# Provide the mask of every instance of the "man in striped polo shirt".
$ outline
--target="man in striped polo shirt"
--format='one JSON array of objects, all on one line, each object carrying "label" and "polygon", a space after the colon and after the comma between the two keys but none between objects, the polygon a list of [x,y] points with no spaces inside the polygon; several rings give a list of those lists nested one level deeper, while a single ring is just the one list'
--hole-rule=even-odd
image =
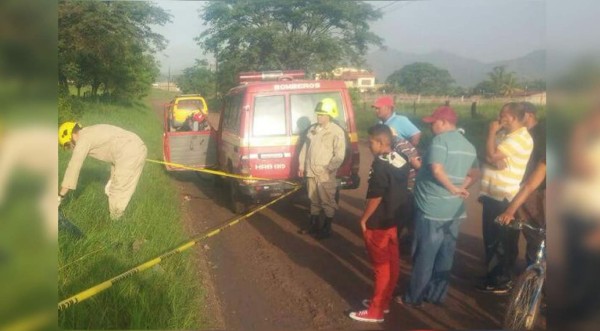
[{"label": "man in striped polo shirt", "polygon": [[497,120],[491,122],[486,143],[486,155],[481,184],[480,201],[483,206],[483,238],[485,249],[487,272],[484,282],[480,288],[484,291],[496,293],[505,293],[509,291],[512,285],[512,271],[518,250],[519,231],[499,225],[493,221],[506,209],[519,190],[533,147],[533,140],[524,123],[525,109],[521,103],[512,102],[504,105]]},{"label": "man in striped polo shirt", "polygon": [[404,295],[395,297],[395,301],[406,306],[417,307],[426,302],[442,305],[447,292],[460,224],[467,217],[464,200],[469,196],[468,189],[478,175],[479,166],[474,146],[456,129],[457,116],[453,109],[447,106],[443,106],[436,109],[431,116],[423,118],[424,122],[430,124],[434,137],[417,175],[414,195],[416,203],[415,228],[415,237],[413,243],[413,267],[408,288]]}]

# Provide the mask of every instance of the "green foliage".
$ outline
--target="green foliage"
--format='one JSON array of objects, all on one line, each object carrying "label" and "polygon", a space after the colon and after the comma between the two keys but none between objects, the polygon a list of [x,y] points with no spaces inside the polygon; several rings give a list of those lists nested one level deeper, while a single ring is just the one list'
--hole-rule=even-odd
[{"label": "green foliage", "polygon": [[187,94],[196,93],[202,94],[204,96],[213,96],[215,93],[215,73],[208,68],[208,63],[202,59],[202,61],[196,60],[196,64],[192,67],[185,68],[183,73],[175,79],[176,85],[180,88],[182,92]]},{"label": "green foliage", "polygon": [[60,124],[66,121],[77,121],[80,117],[82,113],[83,109],[83,104],[80,99],[75,98],[77,97],[70,96],[68,92],[60,92],[58,98],[58,123]]},{"label": "green foliage", "polygon": [[71,82],[76,88],[79,96],[82,87],[90,86],[92,96],[98,96],[101,87],[104,94],[110,94],[116,99],[124,99],[145,96],[158,73],[158,65],[151,54],[164,49],[166,42],[164,37],[152,31],[151,25],[163,25],[170,21],[170,16],[161,8],[146,2],[128,1],[124,2],[84,1],[60,1],[58,9],[58,58],[59,84],[65,90]]},{"label": "green foliage", "polygon": [[513,72],[507,72],[506,66],[495,66],[492,71],[488,73],[488,80],[481,82],[475,86],[474,91],[475,94],[499,95],[511,97],[515,92],[520,90],[521,86],[518,82],[516,74]]},{"label": "green foliage", "polygon": [[[182,221],[179,201],[176,188],[162,166],[150,163],[146,164],[135,193],[122,219],[118,222],[112,222],[109,218],[107,199],[103,192],[106,181],[110,175],[110,165],[88,158],[82,169],[77,190],[71,192],[63,202],[61,208],[67,218],[86,233],[86,238],[77,240],[67,233],[59,233],[58,272],[58,295],[61,300],[110,278],[178,246],[188,238]],[[191,249],[181,254],[176,254],[160,263],[160,268],[151,269],[134,275],[103,292],[58,314],[59,326],[63,329],[208,329],[207,316],[203,312],[203,291],[194,255]],[[79,120],[85,126],[101,123],[114,124],[138,134],[147,145],[149,159],[162,159],[162,127],[159,116],[146,104],[127,106],[84,101],[86,111]],[[59,150],[60,175],[63,174],[70,157],[70,151]],[[146,103],[159,104],[168,101],[170,96],[166,93],[157,94],[153,93]]]},{"label": "green foliage", "polygon": [[[475,147],[480,158],[484,155],[486,138],[489,122],[497,118],[499,111],[504,104],[501,102],[491,102],[487,103],[479,103],[477,107],[478,117],[472,118],[470,112],[470,103],[455,104],[450,106],[456,111],[459,118],[458,123],[458,127],[465,129],[465,136]],[[411,102],[404,103],[396,103],[395,107],[395,111],[399,114],[406,116],[422,131],[422,137],[418,148],[422,152],[426,151],[430,144],[433,135],[428,124],[421,121],[423,117],[431,114],[431,112],[441,104],[431,103],[421,103],[415,104]],[[353,101],[356,122],[359,138],[363,140],[368,138],[367,132],[368,128],[376,123],[377,119],[373,111],[368,107],[363,109],[360,105],[364,104],[363,100],[357,103]],[[546,106],[538,106],[538,117],[542,119],[546,118]]]},{"label": "green foliage", "polygon": [[208,2],[201,16],[209,28],[195,39],[206,53],[212,53],[218,61],[218,91],[225,91],[236,84],[234,80],[239,71],[301,69],[311,73],[329,71],[342,64],[362,64],[369,45],[381,45],[381,38],[371,32],[369,23],[381,17],[381,13],[375,10],[370,4],[362,2],[326,0],[322,1],[290,0],[258,0],[254,1],[229,0]]},{"label": "green foliage", "polygon": [[394,88],[394,90],[400,89],[411,94],[436,95],[446,95],[451,93],[453,89],[454,80],[447,70],[438,68],[429,63],[419,62],[405,66],[394,72],[387,78],[386,83]]}]

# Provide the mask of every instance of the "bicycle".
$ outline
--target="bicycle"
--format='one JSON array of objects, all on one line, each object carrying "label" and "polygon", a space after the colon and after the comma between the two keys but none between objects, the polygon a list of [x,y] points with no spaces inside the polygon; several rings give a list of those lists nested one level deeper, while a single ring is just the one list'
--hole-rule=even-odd
[{"label": "bicycle", "polygon": [[546,273],[545,233],[545,229],[534,226],[524,221],[516,220],[505,226],[520,230],[524,227],[528,228],[544,236],[537,253],[535,262],[526,268],[524,272],[519,276],[514,287],[511,292],[508,307],[504,319],[503,328],[511,330],[531,330],[534,326],[538,316],[542,297],[542,289],[544,284]]}]

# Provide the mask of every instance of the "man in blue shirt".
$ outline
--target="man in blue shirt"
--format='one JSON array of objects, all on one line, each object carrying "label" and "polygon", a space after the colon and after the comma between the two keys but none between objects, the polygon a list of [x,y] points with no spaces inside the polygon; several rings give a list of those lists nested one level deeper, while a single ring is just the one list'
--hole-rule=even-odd
[{"label": "man in blue shirt", "polygon": [[394,135],[396,135],[409,141],[415,147],[417,147],[420,139],[421,133],[419,129],[405,116],[396,114],[393,109],[394,105],[393,99],[389,96],[381,96],[372,105],[376,112],[376,116],[380,119],[380,124],[384,124],[388,126],[392,129]]}]

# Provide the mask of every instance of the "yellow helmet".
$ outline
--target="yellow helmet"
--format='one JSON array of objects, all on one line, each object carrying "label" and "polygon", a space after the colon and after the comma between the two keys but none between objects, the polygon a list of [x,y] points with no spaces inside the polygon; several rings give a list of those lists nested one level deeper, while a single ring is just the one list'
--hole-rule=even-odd
[{"label": "yellow helmet", "polygon": [[331,98],[323,98],[317,105],[315,109],[315,113],[319,115],[328,115],[332,117],[333,118],[337,118],[338,116],[338,109],[337,104],[335,100]]},{"label": "yellow helmet", "polygon": [[79,124],[75,122],[64,122],[64,123],[60,125],[58,134],[59,140],[59,145],[63,147],[72,140],[72,137],[73,129]]}]

